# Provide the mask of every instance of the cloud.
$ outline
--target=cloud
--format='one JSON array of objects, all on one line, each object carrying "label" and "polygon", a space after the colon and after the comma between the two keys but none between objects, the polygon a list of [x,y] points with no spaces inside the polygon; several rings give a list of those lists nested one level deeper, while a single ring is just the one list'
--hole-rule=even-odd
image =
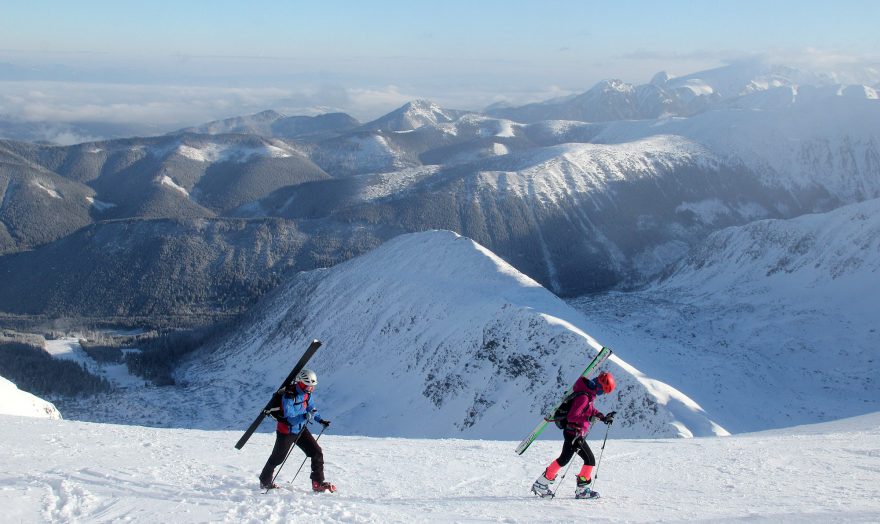
[{"label": "cloud", "polygon": [[[477,110],[498,102],[519,105],[584,92],[601,79],[592,77],[598,71],[610,78],[619,78],[629,82],[644,83],[662,69],[678,75],[700,71],[743,60],[758,60],[819,72],[842,83],[858,83],[873,85],[880,83],[880,61],[877,56],[860,56],[836,51],[807,48],[798,50],[768,50],[758,55],[732,51],[704,50],[685,53],[665,53],[643,50],[606,58],[604,62],[568,59],[558,61],[571,74],[558,75],[556,62],[541,64],[544,69],[530,69],[518,62],[486,62],[476,59],[468,63],[473,70],[466,75],[450,73],[452,65],[444,62],[429,64],[415,63],[425,74],[401,74],[391,82],[379,83],[372,75],[348,76],[331,72],[310,77],[283,77],[262,85],[232,87],[234,82],[200,85],[182,85],[141,82],[14,80],[0,81],[0,127],[6,122],[6,129],[28,129],[32,136],[57,142],[67,142],[122,136],[134,129],[143,134],[158,134],[215,120],[273,109],[285,115],[310,115],[338,111],[347,112],[365,123],[418,98],[427,98],[447,108]],[[236,70],[236,81],[257,81]],[[8,122],[32,124],[11,126]]]},{"label": "cloud", "polygon": [[80,134],[72,130],[66,129],[60,129],[56,127],[40,130],[43,132],[43,136],[42,140],[59,145],[65,146],[101,140],[101,137],[99,137],[87,134]]},{"label": "cloud", "polygon": [[309,115],[338,111],[346,112],[363,121],[374,119],[417,98],[428,98],[446,107],[477,110],[495,102],[526,103],[571,93],[556,86],[512,89],[501,95],[499,90],[488,87],[481,90],[467,86],[407,87],[391,84],[382,86],[344,87],[333,83],[289,89],[273,87],[237,88],[56,82],[0,82],[0,118],[22,122],[69,124],[48,140],[71,140],[70,124],[97,123],[119,126],[148,126],[159,132],[165,132],[214,120],[255,113],[271,108],[285,115]]},{"label": "cloud", "polygon": [[296,100],[308,103],[315,101],[314,95],[276,88],[236,88],[79,83],[71,82],[1,82],[0,89],[0,112],[4,117],[29,122],[103,122],[113,124],[137,122],[163,126],[200,123],[218,118],[260,111],[274,106],[281,100]]}]

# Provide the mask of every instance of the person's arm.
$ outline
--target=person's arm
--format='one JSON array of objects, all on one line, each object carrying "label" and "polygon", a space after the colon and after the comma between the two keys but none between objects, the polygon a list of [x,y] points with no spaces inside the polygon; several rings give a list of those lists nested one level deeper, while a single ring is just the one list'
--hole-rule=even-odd
[{"label": "person's arm", "polygon": [[322,425],[322,426],[326,427],[330,425],[330,421],[323,418],[318,410],[316,405],[312,404],[309,409],[309,413],[310,412],[314,420]]}]

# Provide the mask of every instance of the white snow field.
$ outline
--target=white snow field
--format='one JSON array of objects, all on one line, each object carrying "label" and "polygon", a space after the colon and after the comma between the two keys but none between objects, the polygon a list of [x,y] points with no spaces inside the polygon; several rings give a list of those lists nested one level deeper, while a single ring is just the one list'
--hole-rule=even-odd
[{"label": "white snow field", "polygon": [[[665,521],[828,522],[880,522],[880,412],[830,423],[728,437],[681,439],[608,440],[595,483],[603,498],[585,501],[572,498],[578,459],[561,484],[557,499],[538,499],[528,491],[531,483],[560,449],[560,440],[539,441],[522,456],[515,455],[513,441],[396,439],[324,435],[320,441],[324,448],[327,476],[340,490],[334,494],[313,494],[308,487],[308,465],[293,484],[289,482],[304,456],[296,449],[276,481],[289,488],[262,496],[255,479],[272,446],[272,435],[256,434],[241,452],[232,448],[240,432],[149,428],[7,416],[0,416],[0,510],[3,522],[230,522],[241,523],[308,522],[644,522]],[[598,456],[605,426],[598,427],[589,440]]]},{"label": "white snow field", "polygon": [[16,384],[0,376],[0,414],[33,417],[60,419],[61,415],[55,406],[51,403],[30,393],[20,390]]}]

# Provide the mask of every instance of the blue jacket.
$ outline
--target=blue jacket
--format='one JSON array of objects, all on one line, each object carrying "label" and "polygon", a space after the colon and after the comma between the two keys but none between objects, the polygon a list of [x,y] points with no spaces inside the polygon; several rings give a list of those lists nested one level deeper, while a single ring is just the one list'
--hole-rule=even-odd
[{"label": "blue jacket", "polygon": [[320,422],[322,419],[315,405],[312,394],[301,391],[297,388],[294,394],[287,393],[282,396],[282,402],[283,418],[277,422],[277,431],[283,434],[299,433],[307,423],[313,420]]}]

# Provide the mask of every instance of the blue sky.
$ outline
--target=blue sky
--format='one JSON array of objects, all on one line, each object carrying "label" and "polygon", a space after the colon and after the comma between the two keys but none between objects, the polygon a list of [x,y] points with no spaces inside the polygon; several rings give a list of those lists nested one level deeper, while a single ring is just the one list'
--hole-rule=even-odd
[{"label": "blue sky", "polygon": [[[477,109],[498,100],[522,103],[586,90],[601,79],[614,78],[641,84],[661,69],[677,75],[692,73],[756,54],[802,65],[816,62],[830,68],[838,63],[878,63],[880,1],[671,1],[663,2],[446,0],[442,1],[161,1],[32,1],[3,3],[0,7],[0,116],[17,112],[22,119],[72,119],[88,117],[89,95],[96,118],[111,118],[113,104],[121,118],[149,118],[151,110],[158,124],[177,116],[184,120],[230,116],[238,111],[269,107],[290,111],[315,107],[340,108],[363,118],[374,117],[415,97],[431,98],[449,107]],[[72,99],[66,106],[51,107],[59,88]],[[176,99],[186,100],[186,110],[174,109]],[[22,103],[35,109],[25,113]]]}]

